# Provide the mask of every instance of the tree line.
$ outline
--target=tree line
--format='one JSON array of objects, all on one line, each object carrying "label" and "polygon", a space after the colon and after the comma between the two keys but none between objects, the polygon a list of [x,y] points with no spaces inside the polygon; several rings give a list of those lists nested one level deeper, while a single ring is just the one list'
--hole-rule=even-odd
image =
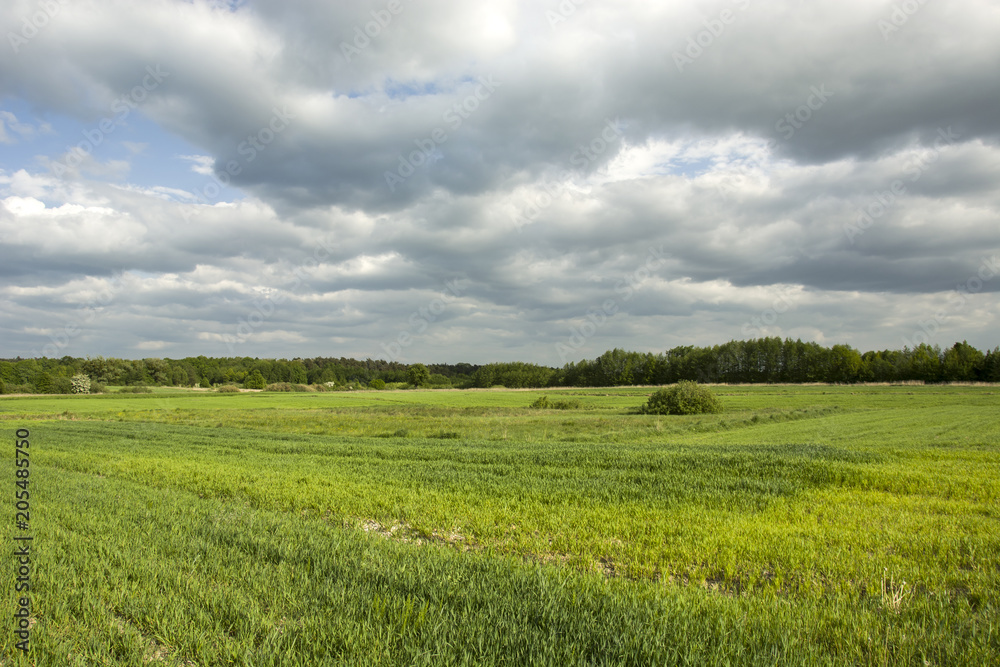
[{"label": "tree line", "polygon": [[[660,385],[689,380],[705,383],[844,383],[921,381],[927,383],[950,382],[1000,382],[1000,347],[983,352],[963,341],[944,350],[924,343],[912,349],[861,352],[847,345],[822,346],[817,343],[773,337],[734,341],[709,347],[679,346],[661,353],[609,350],[595,359],[570,362],[559,369],[520,361],[485,364],[408,364],[381,360],[325,357],[286,359],[188,357],[181,359],[60,358],[0,360],[0,393],[72,393],[72,376],[87,375],[95,392],[103,386],[195,386],[244,385],[251,376],[261,375],[267,384],[282,383],[353,387],[371,386],[375,380],[385,384],[417,383],[433,387],[484,387],[533,388],[563,386],[593,386]],[[428,372],[411,373],[418,365]]]},{"label": "tree line", "polygon": [[619,349],[608,351],[596,359],[567,364],[553,378],[556,383],[567,386],[615,386],[637,384],[670,384],[683,380],[710,383],[840,383],[921,381],[927,383],[952,382],[1000,382],[1000,347],[985,353],[963,341],[945,350],[924,344],[912,349],[861,352],[847,345],[822,346],[816,343],[773,337],[730,342],[710,347],[680,346],[661,354],[630,352]]},{"label": "tree line", "polygon": [[[133,360],[109,357],[80,358],[0,359],[0,393],[71,393],[71,377],[82,374],[90,377],[97,392],[103,386],[155,386],[212,387],[229,384],[242,385],[256,372],[264,378],[267,384],[282,383],[339,386],[366,386],[377,379],[387,383],[409,383],[411,365],[383,360],[320,357],[307,359],[212,358],[203,356],[178,359],[145,358]],[[479,366],[465,363],[452,364],[428,364],[424,384],[431,386],[459,386],[467,383]]]}]

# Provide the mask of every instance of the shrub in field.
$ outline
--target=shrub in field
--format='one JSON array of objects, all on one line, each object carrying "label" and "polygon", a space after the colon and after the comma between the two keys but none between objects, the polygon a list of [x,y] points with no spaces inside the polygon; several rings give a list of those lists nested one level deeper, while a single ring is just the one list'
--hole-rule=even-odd
[{"label": "shrub in field", "polygon": [[91,393],[91,380],[89,376],[81,374],[72,376],[71,380],[72,384],[72,393],[77,394],[87,394]]},{"label": "shrub in field", "polygon": [[581,403],[577,400],[568,400],[564,401],[560,400],[554,401],[550,401],[547,396],[541,396],[528,407],[539,409],[554,409],[559,410],[578,409]]},{"label": "shrub in field", "polygon": [[70,378],[62,377],[57,377],[52,380],[51,387],[48,393],[57,394],[70,394],[75,393],[73,384]]},{"label": "shrub in field", "polygon": [[279,392],[308,392],[315,391],[315,388],[306,385],[283,382],[279,382],[266,385],[266,391]]},{"label": "shrub in field", "polygon": [[450,432],[442,430],[437,433],[429,434],[427,436],[428,438],[443,439],[458,439],[462,436],[457,432]]},{"label": "shrub in field", "polygon": [[446,376],[442,374],[431,374],[427,383],[432,387],[443,388],[452,386],[452,381]]},{"label": "shrub in field", "polygon": [[646,414],[669,415],[685,415],[711,413],[718,413],[722,411],[722,405],[710,390],[691,381],[680,381],[675,386],[659,390],[650,396],[645,406],[640,408],[640,412]]},{"label": "shrub in field", "polygon": [[381,379],[374,379],[368,384],[372,389],[381,390],[385,389],[386,383]]},{"label": "shrub in field", "polygon": [[235,385],[225,385],[218,387],[215,391],[219,393],[239,393],[240,389]]},{"label": "shrub in field", "polygon": [[135,386],[128,386],[120,388],[117,393],[125,394],[130,393],[134,394],[153,393],[153,390],[149,387],[141,385],[137,385]]},{"label": "shrub in field", "polygon": [[547,396],[541,396],[532,403],[529,407],[539,409],[547,409],[551,406]]},{"label": "shrub in field", "polygon": [[91,381],[90,388],[90,393],[94,394],[106,393],[106,387],[102,382],[96,381]]},{"label": "shrub in field", "polygon": [[244,387],[250,389],[265,389],[267,386],[267,382],[259,370],[255,369],[244,382]]}]

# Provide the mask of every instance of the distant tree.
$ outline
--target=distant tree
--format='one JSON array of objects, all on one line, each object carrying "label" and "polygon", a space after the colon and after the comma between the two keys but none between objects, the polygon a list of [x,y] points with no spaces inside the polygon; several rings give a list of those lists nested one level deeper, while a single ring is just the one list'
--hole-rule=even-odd
[{"label": "distant tree", "polygon": [[863,360],[862,379],[866,381],[881,382],[889,382],[896,379],[896,370],[893,360],[893,352],[886,350],[887,351],[877,352],[872,351],[864,353]]},{"label": "distant tree", "polygon": [[267,385],[267,382],[263,375],[260,371],[255,369],[245,381],[244,383],[244,387],[250,389],[265,389]]},{"label": "distant tree", "polygon": [[945,351],[942,362],[942,379],[949,381],[971,381],[976,379],[981,373],[986,355],[964,341],[961,343],[955,343],[953,347]]},{"label": "distant tree", "polygon": [[977,379],[987,382],[1000,382],[1000,347],[987,352],[985,356]]},{"label": "distant tree", "polygon": [[53,382],[51,376],[46,372],[42,372],[36,376],[35,384],[36,390],[40,393],[52,393],[53,387]]},{"label": "distant tree", "polygon": [[926,343],[922,343],[915,348],[909,356],[910,364],[910,372],[912,379],[921,380],[925,382],[935,382],[939,380],[941,367],[941,356],[940,349],[936,346],[932,347]]},{"label": "distant tree", "polygon": [[620,386],[634,384],[634,371],[638,357],[637,353],[629,353],[622,349],[616,348],[610,351],[606,352],[595,360],[596,369],[598,378],[597,382],[598,386]]},{"label": "distant tree", "polygon": [[182,365],[179,364],[171,366],[170,375],[170,381],[172,385],[176,386],[188,384],[188,374]]},{"label": "distant tree", "polygon": [[377,390],[381,390],[385,389],[386,383],[381,379],[373,379],[369,384],[370,388]]},{"label": "distant tree", "polygon": [[234,384],[244,382],[248,375],[247,371],[233,367],[231,367],[226,369],[223,375],[224,381]]},{"label": "distant tree", "polygon": [[861,355],[854,349],[846,345],[834,345],[829,352],[829,368],[826,380],[830,382],[843,383],[850,383],[857,382],[862,369],[863,363]]},{"label": "distant tree", "polygon": [[160,386],[171,384],[171,369],[169,365],[165,360],[156,358],[148,358],[140,362],[143,367],[142,379],[152,384]]},{"label": "distant tree", "polygon": [[473,387],[486,388],[499,385],[509,388],[544,387],[548,386],[555,373],[553,369],[529,363],[519,362],[501,362],[488,364],[479,368],[473,375],[470,382]]},{"label": "distant tree", "polygon": [[17,384],[23,385],[25,384],[34,385],[41,370],[39,363],[34,359],[23,359],[15,362],[15,370],[20,379]]},{"label": "distant tree", "polygon": [[74,389],[73,384],[70,378],[60,376],[52,379],[51,387],[48,393],[57,394],[70,394],[74,393]]},{"label": "distant tree", "polygon": [[308,375],[306,367],[301,360],[297,359],[287,363],[289,378],[290,382],[302,384],[308,382]]},{"label": "distant tree", "polygon": [[17,385],[22,383],[20,375],[14,365],[7,361],[2,361],[0,364],[0,381],[12,385]]},{"label": "distant tree", "polygon": [[410,366],[407,372],[410,384],[417,386],[422,386],[428,383],[430,376],[429,370],[427,368],[424,364],[417,363]]},{"label": "distant tree", "polygon": [[140,360],[120,360],[122,370],[120,376],[121,384],[126,385],[144,385],[151,380],[147,375],[144,362]]},{"label": "distant tree", "polygon": [[451,380],[446,376],[442,374],[436,373],[431,373],[429,377],[428,384],[432,386],[441,387],[447,386],[451,384]]}]

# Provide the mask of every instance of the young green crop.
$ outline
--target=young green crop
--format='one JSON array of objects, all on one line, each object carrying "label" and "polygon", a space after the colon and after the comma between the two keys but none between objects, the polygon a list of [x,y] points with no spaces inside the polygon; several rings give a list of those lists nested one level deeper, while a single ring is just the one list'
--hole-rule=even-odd
[{"label": "young green crop", "polygon": [[[997,608],[1000,585],[1000,459],[999,395],[994,387],[773,387],[714,387],[726,413],[678,418],[628,414],[653,389],[289,394],[160,393],[153,395],[0,399],[0,421],[32,431],[38,559],[34,648],[38,664],[491,664],[994,664],[1000,654]],[[542,394],[580,402],[580,409],[548,412],[526,407]],[[9,633],[0,634],[0,657],[14,655]],[[13,600],[10,577],[0,581],[4,605]]]}]

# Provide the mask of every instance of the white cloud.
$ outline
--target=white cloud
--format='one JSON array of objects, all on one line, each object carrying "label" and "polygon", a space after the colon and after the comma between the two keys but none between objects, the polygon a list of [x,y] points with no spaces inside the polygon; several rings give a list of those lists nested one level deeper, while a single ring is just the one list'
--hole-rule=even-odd
[{"label": "white cloud", "polygon": [[[14,114],[8,111],[0,110],[0,143],[9,144],[16,143],[18,139],[29,138],[33,137],[40,129],[30,124],[21,122]],[[47,127],[43,125],[41,129],[43,132]],[[11,136],[11,131],[16,137]]]},{"label": "white cloud", "polygon": [[214,165],[215,161],[213,157],[208,155],[179,155],[178,158],[192,163],[191,170],[196,173],[211,177],[214,172]]}]

